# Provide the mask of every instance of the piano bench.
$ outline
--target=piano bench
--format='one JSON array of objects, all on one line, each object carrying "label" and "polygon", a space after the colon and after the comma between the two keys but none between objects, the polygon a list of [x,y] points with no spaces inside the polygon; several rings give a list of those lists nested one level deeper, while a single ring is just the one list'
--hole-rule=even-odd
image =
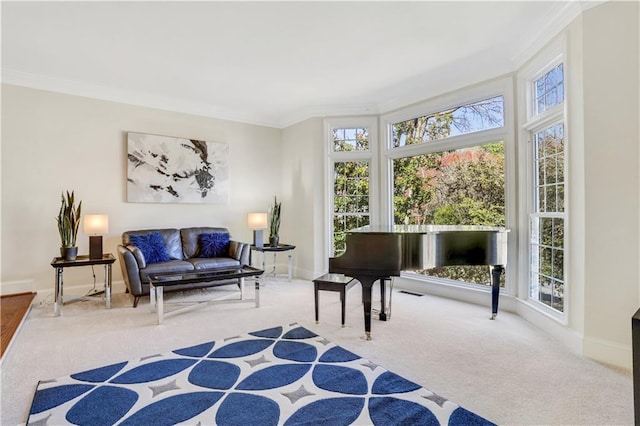
[{"label": "piano bench", "polygon": [[319,323],[319,290],[328,291],[340,292],[342,320],[342,327],[345,327],[345,316],[346,310],[345,305],[346,295],[346,291],[355,285],[357,281],[353,278],[340,274],[328,273],[316,278],[313,280],[315,297],[315,314],[316,324]]}]

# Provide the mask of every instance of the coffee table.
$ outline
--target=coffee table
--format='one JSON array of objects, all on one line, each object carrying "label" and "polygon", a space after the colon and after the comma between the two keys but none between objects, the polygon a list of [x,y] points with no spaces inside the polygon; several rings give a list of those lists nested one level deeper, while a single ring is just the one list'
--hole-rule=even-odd
[{"label": "coffee table", "polygon": [[[172,315],[199,307],[205,304],[228,303],[243,303],[255,301],[255,307],[259,309],[260,305],[259,291],[260,277],[265,271],[245,265],[236,268],[209,270],[197,270],[182,272],[151,274],[149,275],[150,283],[150,300],[151,308],[157,312],[158,324],[161,324],[165,316]],[[165,287],[194,283],[205,283],[210,282],[212,287],[219,285],[218,281],[236,278],[239,280],[240,299],[228,299],[224,297],[202,301],[195,301],[189,306],[178,308],[166,313],[164,311],[164,302],[163,291]],[[255,277],[255,299],[244,299],[244,279],[247,277]]]}]

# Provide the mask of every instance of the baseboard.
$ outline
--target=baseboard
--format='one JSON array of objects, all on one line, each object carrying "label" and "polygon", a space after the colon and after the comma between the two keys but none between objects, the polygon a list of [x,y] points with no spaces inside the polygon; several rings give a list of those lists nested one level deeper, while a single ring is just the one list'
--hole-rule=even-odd
[{"label": "baseboard", "polygon": [[632,347],[614,342],[588,337],[584,338],[584,348],[583,355],[587,357],[603,363],[623,368],[627,370],[632,370]]},{"label": "baseboard", "polygon": [[[515,313],[536,327],[556,339],[569,350],[577,355],[584,356],[599,362],[628,370],[632,370],[632,350],[630,346],[600,339],[586,338],[580,333],[560,323],[552,317],[546,315],[525,302],[509,295],[501,294],[499,301],[499,311],[506,311]],[[428,294],[458,300],[483,306],[491,306],[489,289],[478,289],[445,285],[400,277],[394,280],[395,288],[423,294]]]},{"label": "baseboard", "polygon": [[[491,290],[489,287],[485,288],[476,288],[464,286],[446,285],[431,282],[423,280],[419,280],[402,277],[394,277],[394,288],[422,294],[428,294],[436,296],[458,300],[482,306],[489,307],[488,316],[491,312]],[[509,295],[501,294],[499,300],[499,311],[516,312],[515,299]]]},{"label": "baseboard", "polygon": [[530,323],[539,328],[556,339],[573,352],[579,355],[583,355],[583,343],[584,339],[582,334],[560,323],[555,319],[545,314],[522,300],[518,300],[516,313]]},{"label": "baseboard", "polygon": [[37,291],[34,280],[17,280],[15,281],[10,281],[0,282],[0,295],[7,295],[23,293],[33,292]]},{"label": "baseboard", "polygon": [[[85,294],[94,288],[93,284],[85,284],[81,285],[71,286],[64,285],[64,294],[69,296]],[[54,288],[52,287],[46,289],[38,290],[34,303],[42,304],[52,302],[54,301]],[[111,288],[112,293],[126,292],[126,286],[123,280],[119,281],[113,281]],[[99,284],[97,288],[102,288],[104,284]]]}]

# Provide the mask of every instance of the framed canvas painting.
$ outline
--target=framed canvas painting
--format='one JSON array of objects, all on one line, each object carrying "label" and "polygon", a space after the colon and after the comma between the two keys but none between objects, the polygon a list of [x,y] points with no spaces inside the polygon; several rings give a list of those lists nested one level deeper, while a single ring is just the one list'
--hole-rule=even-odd
[{"label": "framed canvas painting", "polygon": [[127,202],[172,203],[227,203],[229,192],[229,144],[183,138],[128,132],[127,137]]}]

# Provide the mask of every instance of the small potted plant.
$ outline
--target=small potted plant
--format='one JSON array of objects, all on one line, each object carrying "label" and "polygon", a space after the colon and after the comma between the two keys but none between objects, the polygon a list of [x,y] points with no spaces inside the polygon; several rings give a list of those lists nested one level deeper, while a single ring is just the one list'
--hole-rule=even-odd
[{"label": "small potted plant", "polygon": [[277,202],[277,197],[274,196],[274,202],[273,206],[269,210],[269,216],[270,230],[269,243],[271,247],[277,247],[279,243],[279,230],[281,218],[281,202]]},{"label": "small potted plant", "polygon": [[60,250],[61,256],[66,260],[75,260],[77,256],[77,252],[76,239],[80,222],[82,201],[80,201],[76,208],[74,193],[72,190],[71,195],[67,190],[66,197],[63,191],[61,198],[61,205],[57,219],[58,229],[61,241],[61,246]]}]

